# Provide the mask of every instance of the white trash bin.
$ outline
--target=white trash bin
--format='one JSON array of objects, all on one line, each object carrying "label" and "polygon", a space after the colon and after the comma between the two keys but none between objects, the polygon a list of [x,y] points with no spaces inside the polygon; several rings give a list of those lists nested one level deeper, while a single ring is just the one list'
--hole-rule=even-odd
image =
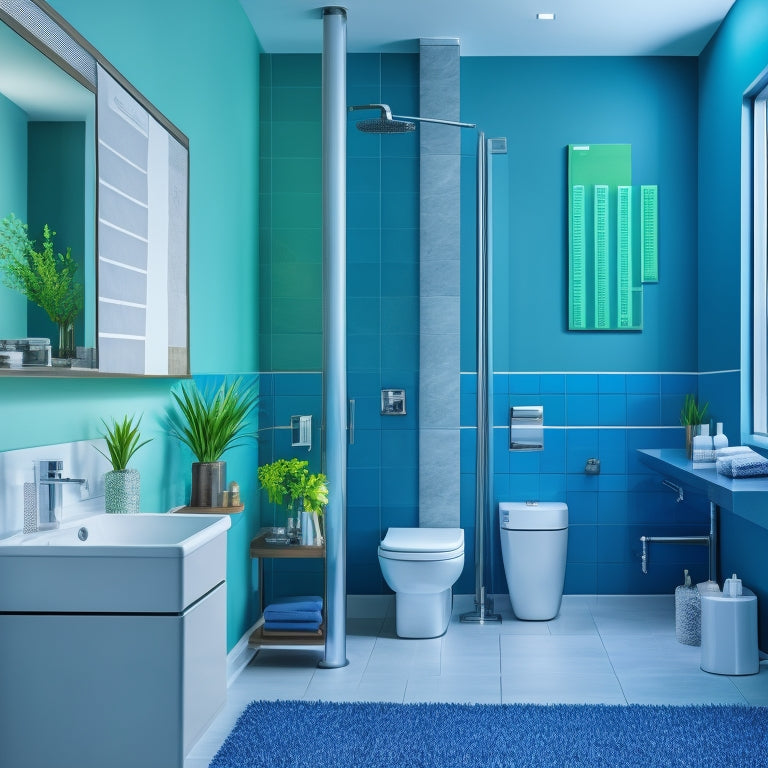
[{"label": "white trash bin", "polygon": [[757,642],[757,598],[751,590],[744,588],[740,597],[731,597],[720,594],[701,594],[701,669],[707,672],[725,675],[750,675],[759,673],[759,654]]}]

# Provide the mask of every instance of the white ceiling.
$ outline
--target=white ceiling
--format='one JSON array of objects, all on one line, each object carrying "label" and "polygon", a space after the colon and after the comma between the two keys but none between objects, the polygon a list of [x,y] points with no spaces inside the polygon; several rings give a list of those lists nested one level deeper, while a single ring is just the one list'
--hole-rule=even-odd
[{"label": "white ceiling", "polygon": [[[459,38],[462,56],[575,56],[579,55],[614,56],[673,55],[694,56],[700,53],[735,0],[346,0],[338,4],[347,9],[347,52],[416,52],[419,38]],[[266,53],[319,53],[322,45],[322,4],[314,0],[240,0]],[[537,21],[536,12],[555,12],[555,21]]]}]

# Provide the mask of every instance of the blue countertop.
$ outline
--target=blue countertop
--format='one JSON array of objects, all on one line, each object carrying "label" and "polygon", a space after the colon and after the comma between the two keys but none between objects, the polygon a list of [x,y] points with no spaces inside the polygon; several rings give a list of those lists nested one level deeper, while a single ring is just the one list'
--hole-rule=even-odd
[{"label": "blue countertop", "polygon": [[638,451],[640,462],[664,476],[675,480],[700,492],[722,509],[728,510],[764,528],[768,528],[768,477],[733,479],[717,473],[715,468],[694,469],[684,449],[643,449]]}]

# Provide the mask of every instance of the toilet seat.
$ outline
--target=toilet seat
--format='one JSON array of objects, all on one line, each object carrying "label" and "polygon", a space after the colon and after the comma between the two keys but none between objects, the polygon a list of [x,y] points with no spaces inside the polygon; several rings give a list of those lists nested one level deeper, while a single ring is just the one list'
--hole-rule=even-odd
[{"label": "toilet seat", "polygon": [[390,560],[417,561],[433,561],[448,560],[463,556],[464,552],[464,531],[460,528],[390,528],[381,543],[378,552],[379,556]]}]

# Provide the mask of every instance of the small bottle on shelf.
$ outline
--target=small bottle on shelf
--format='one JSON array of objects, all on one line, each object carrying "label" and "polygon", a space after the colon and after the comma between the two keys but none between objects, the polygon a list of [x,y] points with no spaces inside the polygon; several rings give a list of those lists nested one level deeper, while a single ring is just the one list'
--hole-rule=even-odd
[{"label": "small bottle on shelf", "polygon": [[723,432],[723,423],[719,421],[716,425],[716,433],[713,437],[713,447],[715,451],[728,447],[728,440],[727,436]]},{"label": "small bottle on shelf", "polygon": [[702,424],[700,427],[700,434],[694,436],[693,441],[693,453],[692,457],[694,463],[710,463],[714,461],[714,454],[713,441],[709,431],[709,424]]}]

